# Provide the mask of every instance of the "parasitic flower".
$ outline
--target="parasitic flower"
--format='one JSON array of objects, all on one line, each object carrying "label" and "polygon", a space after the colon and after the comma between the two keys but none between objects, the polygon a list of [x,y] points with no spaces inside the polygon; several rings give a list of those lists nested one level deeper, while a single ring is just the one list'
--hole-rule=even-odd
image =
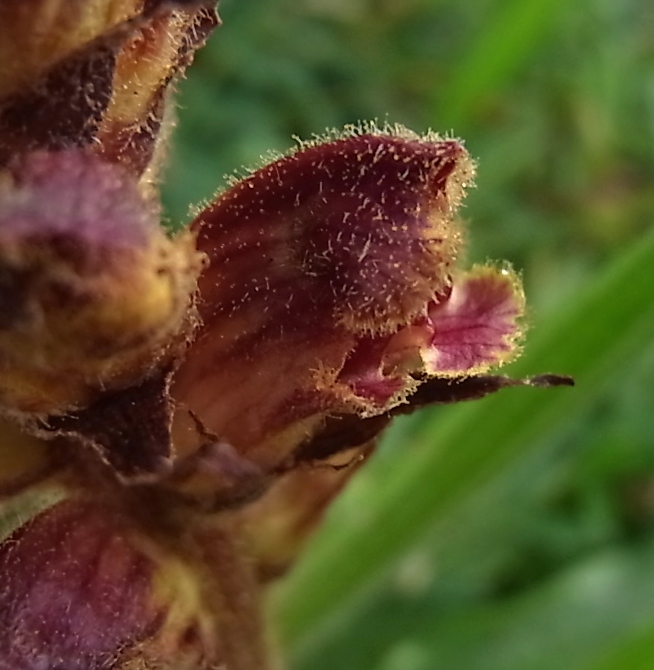
[{"label": "parasitic flower", "polygon": [[272,665],[259,605],[265,583],[289,567],[328,504],[360,465],[393,417],[426,405],[478,398],[510,385],[558,385],[570,380],[550,375],[515,381],[490,371],[518,355],[524,301],[520,279],[508,266],[458,266],[464,232],[457,211],[474,177],[474,164],[460,141],[430,133],[421,137],[401,127],[364,124],[305,143],[231,184],[180,233],[169,237],[160,226],[157,180],[170,124],[171,88],[219,20],[212,3],[199,0],[95,0],[67,3],[57,0],[0,1],[0,422],[0,510],[5,518],[0,544],[0,670],[265,669]]}]

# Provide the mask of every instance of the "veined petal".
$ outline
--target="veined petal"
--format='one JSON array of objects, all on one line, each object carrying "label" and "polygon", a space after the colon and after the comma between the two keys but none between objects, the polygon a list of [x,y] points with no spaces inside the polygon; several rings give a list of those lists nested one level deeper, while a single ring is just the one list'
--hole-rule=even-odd
[{"label": "veined petal", "polygon": [[68,501],[54,506],[24,525],[0,545],[0,573],[2,580],[0,591],[0,670],[33,670],[56,667],[57,659],[65,660],[67,670],[88,670],[112,667],[122,645],[141,641],[157,622],[158,610],[149,599],[148,587],[153,577],[153,565],[142,552],[136,552],[130,545],[129,534],[110,513],[97,517],[89,516],[89,507]]},{"label": "veined petal", "polygon": [[72,498],[56,504],[19,528],[0,544],[0,670],[36,670],[64,667],[68,670],[190,670],[227,666],[232,670],[263,670],[269,666],[261,626],[258,592],[248,557],[241,552],[229,519],[216,519],[206,523],[175,518],[175,510],[168,505],[157,511],[156,498],[134,498],[131,511],[127,494],[116,508],[116,499],[102,500],[103,491],[96,491],[94,501]]},{"label": "veined petal", "polygon": [[464,374],[479,374],[513,359],[519,352],[517,342],[522,333],[519,322],[525,311],[525,300],[521,284],[514,272],[507,268],[498,269],[488,266],[479,266],[455,279],[449,300],[430,305],[427,320],[432,334],[428,342],[428,349],[422,353],[427,374],[442,376],[460,376]]},{"label": "veined petal", "polygon": [[[378,343],[383,349],[378,355],[377,377],[381,380],[405,370],[429,376],[454,377],[484,373],[491,368],[508,362],[519,353],[518,341],[522,334],[520,320],[524,313],[525,301],[519,278],[507,267],[499,269],[491,266],[476,266],[470,272],[454,274],[450,291],[446,297],[429,303],[426,315],[387,339]],[[368,381],[374,389],[375,379]],[[356,381],[364,385],[366,378]],[[375,347],[369,343],[368,351]]]},{"label": "veined petal", "polygon": [[[341,412],[382,413],[402,401],[418,384],[407,371],[376,384],[374,397],[358,383],[365,374],[374,377],[386,342],[403,328],[427,316],[429,306],[450,295],[453,266],[461,240],[455,213],[475,170],[460,142],[431,135],[421,138],[403,129],[379,130],[369,127],[326,141],[312,143],[258,171],[229,189],[197,217],[198,247],[208,255],[209,266],[200,279],[200,314],[204,323],[176,378],[173,394],[198,416],[208,430],[267,466],[276,463],[316,429],[328,415]],[[183,445],[194,427],[178,420],[177,442]]]}]

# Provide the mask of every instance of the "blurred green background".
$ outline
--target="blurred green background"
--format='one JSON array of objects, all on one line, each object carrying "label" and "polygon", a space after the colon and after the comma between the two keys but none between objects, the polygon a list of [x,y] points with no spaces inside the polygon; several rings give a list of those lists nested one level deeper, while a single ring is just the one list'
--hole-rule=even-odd
[{"label": "blurred green background", "polygon": [[645,0],[223,0],[223,23],[181,87],[179,125],[164,197],[171,223],[184,221],[190,204],[211,196],[225,174],[257,162],[267,150],[289,148],[292,134],[304,137],[363,119],[398,121],[416,130],[454,131],[479,161],[478,188],[469,194],[465,215],[470,221],[469,260],[508,259],[523,272],[530,308],[530,330],[523,358],[508,371],[517,375],[556,372],[575,375],[576,389],[513,389],[476,403],[434,409],[398,422],[378,453],[338,502],[298,568],[272,594],[270,610],[293,670],[654,670],[654,155],[654,3]]}]

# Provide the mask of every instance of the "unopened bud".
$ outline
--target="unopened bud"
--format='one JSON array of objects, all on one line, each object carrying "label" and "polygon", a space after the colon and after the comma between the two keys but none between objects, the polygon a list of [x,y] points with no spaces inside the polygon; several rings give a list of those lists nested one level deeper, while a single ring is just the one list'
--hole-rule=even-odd
[{"label": "unopened bud", "polygon": [[189,524],[167,526],[167,508],[153,516],[156,509],[136,510],[135,514],[102,502],[69,499],[54,505],[19,528],[0,545],[0,670],[190,670],[228,667],[232,670],[262,670],[267,667],[260,633],[259,600],[247,557],[240,555],[227,528],[221,529],[222,520],[211,524],[211,531]]},{"label": "unopened bud", "polygon": [[121,388],[141,379],[164,355],[185,322],[200,262],[189,235],[170,241],[159,227],[156,205],[144,199],[122,168],[80,151],[56,153],[39,152],[18,158],[0,177],[0,402],[5,408],[39,414],[59,413],[84,405],[106,389]]},{"label": "unopened bud", "polygon": [[211,0],[94,0],[70,2],[59,0],[0,0],[0,131],[0,166],[7,164],[12,156],[39,149],[52,150],[86,148],[126,167],[136,176],[142,176],[142,186],[147,189],[157,177],[164,140],[170,86],[184,71],[219,20]]}]

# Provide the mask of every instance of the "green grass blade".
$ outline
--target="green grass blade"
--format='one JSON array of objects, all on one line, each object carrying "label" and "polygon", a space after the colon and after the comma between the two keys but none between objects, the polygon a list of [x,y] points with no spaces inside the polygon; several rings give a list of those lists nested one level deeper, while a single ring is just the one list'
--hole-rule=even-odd
[{"label": "green grass blade", "polygon": [[[586,666],[583,670],[651,670],[654,657],[654,612],[652,612],[647,626],[642,626],[630,634],[621,637],[612,650],[607,652],[601,659]],[[653,574],[649,565],[649,578]]]},{"label": "green grass blade", "polygon": [[493,92],[500,92],[509,80],[529,61],[529,57],[549,34],[561,10],[566,4],[566,0],[506,0],[497,4],[498,8],[485,23],[483,30],[469,45],[461,62],[449,73],[448,84],[438,92],[439,102],[435,125],[440,128],[456,127],[460,128],[467,123],[480,102]]},{"label": "green grass blade", "polygon": [[[305,657],[297,667],[324,670],[343,667],[350,670],[518,670],[612,670],[617,668],[650,670],[651,666],[641,664],[650,643],[647,634],[654,615],[654,574],[650,568],[654,559],[654,543],[651,538],[646,542],[624,547],[610,547],[580,558],[573,564],[531,587],[501,598],[485,599],[444,611],[441,598],[428,593],[418,599],[405,599],[391,590],[379,591],[361,614],[366,620],[354,620],[344,639]],[[358,637],[368,636],[368,644],[359,649]]]},{"label": "green grass blade", "polygon": [[[585,670],[619,667],[605,665],[607,658],[622,661],[621,669],[652,668],[651,657],[649,666],[632,665],[625,655],[624,642],[654,618],[654,576],[651,567],[654,556],[654,545],[651,541],[643,546],[612,548],[584,559],[545,582],[514,597],[468,607],[443,617],[429,617],[418,611],[403,627],[412,629],[408,638],[425,659],[439,659],[438,667],[452,670]],[[633,659],[640,657],[642,649],[632,652]],[[425,670],[435,667],[425,664]]]}]

